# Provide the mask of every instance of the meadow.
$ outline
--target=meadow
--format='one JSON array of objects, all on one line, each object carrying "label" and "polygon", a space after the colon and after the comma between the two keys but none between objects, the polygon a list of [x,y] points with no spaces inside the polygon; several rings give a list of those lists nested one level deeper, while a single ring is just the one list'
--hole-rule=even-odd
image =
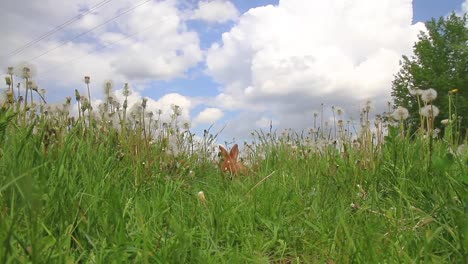
[{"label": "meadow", "polygon": [[[216,135],[208,130],[197,138],[187,125],[177,121],[181,110],[175,105],[170,120],[160,120],[161,113],[147,112],[145,98],[135,107],[115,101],[111,84],[105,85],[103,104],[93,108],[90,103],[89,78],[84,80],[82,96],[78,90],[74,97],[68,97],[63,104],[46,104],[46,96],[28,79],[28,71],[23,69],[22,80],[24,89],[17,90],[9,76],[0,112],[0,256],[2,263],[468,263],[468,161],[467,140],[457,123],[457,115],[441,124],[434,122],[437,113],[424,91],[420,92],[421,102],[421,127],[413,129],[407,126],[408,113],[401,108],[391,107],[387,113],[373,113],[369,104],[364,104],[360,121],[341,120],[341,109],[331,108],[334,119],[322,120],[320,112],[310,117],[310,129],[305,131],[284,130],[252,131],[251,140],[240,142],[242,162],[251,169],[246,175],[231,175],[220,170]],[[131,91],[125,86],[122,94],[127,97]],[[445,125],[443,134],[436,130]]]}]

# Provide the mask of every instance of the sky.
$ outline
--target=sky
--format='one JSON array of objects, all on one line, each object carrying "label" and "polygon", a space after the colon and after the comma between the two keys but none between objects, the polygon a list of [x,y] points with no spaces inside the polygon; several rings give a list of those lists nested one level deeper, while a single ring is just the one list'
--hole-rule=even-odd
[{"label": "sky", "polygon": [[460,14],[468,12],[468,0],[235,0],[231,1],[223,0],[66,0],[17,0],[4,2],[0,14],[0,35],[4,36],[0,45],[0,66],[4,69],[26,63],[35,65],[37,73],[35,79],[39,86],[47,90],[46,98],[53,103],[61,103],[77,89],[85,93],[84,76],[91,77],[91,97],[96,105],[103,99],[103,82],[113,80],[117,99],[123,100],[120,89],[128,82],[132,90],[130,104],[140,104],[142,96],[148,98],[148,111],[162,110],[167,118],[174,104],[182,108],[181,122],[190,122],[193,130],[199,133],[212,124],[214,130],[224,128],[222,138],[226,140],[246,138],[253,130],[267,129],[271,123],[277,129],[290,128],[301,130],[311,126],[313,113],[321,108],[322,103],[327,108],[334,106],[343,108],[350,118],[355,118],[363,102],[372,99],[376,113],[383,111],[390,100],[391,83],[402,55],[411,55],[413,45],[420,31],[425,31],[424,21],[447,15],[453,11]]}]

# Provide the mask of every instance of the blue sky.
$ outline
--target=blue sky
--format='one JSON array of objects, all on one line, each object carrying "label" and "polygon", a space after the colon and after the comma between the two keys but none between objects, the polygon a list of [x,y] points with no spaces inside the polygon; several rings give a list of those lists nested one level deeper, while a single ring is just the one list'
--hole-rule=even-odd
[{"label": "blue sky", "polygon": [[425,21],[429,20],[434,17],[434,18],[438,18],[446,15],[451,12],[455,10],[459,10],[464,0],[413,0],[413,12],[415,21]]},{"label": "blue sky", "polygon": [[[242,138],[253,130],[267,127],[271,120],[276,127],[302,129],[310,126],[310,116],[323,103],[328,107],[334,105],[347,109],[348,118],[354,116],[363,100],[371,99],[376,105],[376,111],[383,110],[389,97],[390,84],[402,54],[409,54],[419,31],[425,29],[421,22],[449,14],[451,11],[466,12],[468,1],[458,0],[374,0],[343,1],[279,0],[212,0],[208,1],[180,0],[151,1],[101,27],[95,28],[125,10],[131,9],[141,1],[114,0],[28,48],[13,56],[7,55],[12,51],[100,2],[96,0],[71,0],[64,4],[59,0],[45,0],[40,3],[27,0],[7,2],[0,13],[0,34],[9,37],[0,44],[0,63],[3,68],[23,62],[31,63],[37,67],[37,83],[48,90],[47,98],[56,102],[73,93],[74,89],[84,90],[82,79],[84,75],[92,76],[93,98],[102,99],[101,85],[105,80],[113,79],[117,91],[128,81],[134,90],[132,100],[137,104],[141,96],[148,97],[151,110],[161,109],[167,113],[173,103],[184,108],[183,120],[192,123],[194,130],[199,132],[213,123],[217,129],[227,124],[224,138]],[[36,60],[29,60],[43,53],[47,53]]]}]

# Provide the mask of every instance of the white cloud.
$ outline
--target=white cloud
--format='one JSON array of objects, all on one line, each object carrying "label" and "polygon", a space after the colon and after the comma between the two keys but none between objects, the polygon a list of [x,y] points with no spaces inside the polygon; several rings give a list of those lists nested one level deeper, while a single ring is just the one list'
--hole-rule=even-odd
[{"label": "white cloud", "polygon": [[230,31],[223,34],[221,43],[213,44],[207,54],[207,72],[217,81],[224,85],[224,89],[218,97],[222,109],[246,109],[272,113],[282,126],[303,127],[310,125],[311,112],[322,103],[340,106],[351,112],[349,108],[357,109],[361,101],[371,97],[385,108],[385,101],[390,99],[390,89],[393,76],[399,69],[399,62],[402,54],[411,54],[413,44],[417,39],[417,35],[425,26],[421,23],[412,25],[412,0],[384,0],[380,1],[368,0],[345,1],[339,0],[319,1],[301,0],[281,0],[278,6],[268,6],[251,9],[240,17],[238,23]]},{"label": "white cloud", "polygon": [[468,13],[468,0],[466,0],[462,3],[461,8],[462,14],[464,13]]},{"label": "white cloud", "polygon": [[256,126],[260,127],[261,128],[267,128],[271,126],[275,126],[277,125],[277,121],[270,118],[264,117],[262,117],[255,122]]},{"label": "white cloud", "polygon": [[[138,2],[123,0],[115,0],[85,16],[75,23],[46,38],[15,56],[7,56],[0,60],[0,67],[5,68],[25,60],[29,61],[41,54],[48,53],[30,62],[38,66],[38,83],[47,87],[49,94],[64,93],[56,86],[81,87],[83,75],[91,75],[92,85],[100,87],[104,80],[111,79],[119,83],[128,81],[137,86],[142,86],[150,81],[161,80],[167,81],[179,77],[183,77],[186,71],[204,59],[199,44],[200,40],[197,32],[188,30],[185,24],[185,14],[178,9],[176,0],[150,1],[142,5]],[[6,26],[0,28],[0,34],[7,37],[0,44],[0,56],[5,55],[58,25],[95,5],[97,1],[87,0],[71,0],[65,3],[55,0],[45,0],[38,3],[25,0],[7,2],[0,11],[0,23]],[[123,15],[79,38],[71,40],[74,37],[111,19],[119,14]],[[62,40],[69,40],[65,45]],[[18,8],[21,6],[28,6],[28,8]]]},{"label": "white cloud", "polygon": [[237,8],[229,1],[221,0],[213,0],[211,1],[200,1],[197,8],[193,12],[191,19],[196,19],[203,20],[208,22],[223,23],[232,20],[236,20],[239,15]]},{"label": "white cloud", "polygon": [[[181,114],[179,118],[179,122],[190,122],[191,118],[190,116],[190,112],[195,105],[190,98],[177,93],[170,93],[165,95],[158,99],[146,98],[148,99],[147,103],[146,112],[152,111],[156,116],[158,111],[161,109],[162,113],[161,117],[163,122],[168,122],[171,118],[172,113],[173,115],[173,108],[175,104],[180,107]],[[131,109],[135,105],[141,105],[143,96],[138,92],[133,89],[130,95],[127,99],[128,101],[128,109]],[[122,94],[122,90],[116,90],[114,94],[117,100],[118,101],[124,103],[125,98]]]},{"label": "white cloud", "polygon": [[205,124],[209,125],[214,123],[223,117],[224,114],[223,111],[217,108],[206,108],[198,114],[198,115],[194,120],[194,124]]}]

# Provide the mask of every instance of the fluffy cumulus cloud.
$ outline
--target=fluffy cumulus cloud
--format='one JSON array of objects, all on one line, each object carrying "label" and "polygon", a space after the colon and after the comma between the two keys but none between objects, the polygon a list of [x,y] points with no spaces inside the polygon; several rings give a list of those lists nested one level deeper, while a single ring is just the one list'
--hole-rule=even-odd
[{"label": "fluffy cumulus cloud", "polygon": [[237,9],[232,2],[225,0],[212,0],[210,1],[202,1],[198,2],[198,8],[194,10],[192,16],[191,14],[191,19],[196,19],[205,21],[213,23],[213,22],[218,23],[223,23],[232,20],[236,20],[239,15],[239,13]]},{"label": "fluffy cumulus cloud", "polygon": [[224,114],[223,111],[217,108],[207,108],[200,112],[194,120],[194,125],[202,124],[209,125],[213,124],[214,123],[223,117]]},{"label": "fluffy cumulus cloud", "polygon": [[[55,0],[33,1],[20,0],[6,2],[0,11],[1,35],[6,36],[0,44],[1,67],[5,68],[10,65],[16,65],[22,61],[28,61],[38,66],[38,80],[50,90],[56,87],[80,86],[84,75],[92,76],[93,83],[101,84],[105,79],[113,79],[118,83],[129,81],[142,88],[146,82],[157,80],[165,81],[184,76],[188,69],[197,65],[204,57],[199,45],[199,37],[197,32],[189,30],[185,24],[185,15],[178,7],[178,0],[154,1],[133,1],[119,0],[109,1],[98,8],[93,8],[98,1],[86,0],[72,0],[64,2]],[[12,52],[16,49],[44,34],[44,29],[52,29],[80,13],[90,10],[90,12],[73,23],[68,24],[30,47],[19,52]],[[55,88],[54,93],[61,93],[60,88]]]},{"label": "fluffy cumulus cloud", "polygon": [[[158,99],[146,98],[147,100],[146,112],[153,112],[156,117],[161,110],[161,120],[165,122],[169,121],[173,112],[174,107],[179,106],[180,116],[177,120],[182,123],[187,122],[191,122],[190,113],[195,105],[190,98],[177,93],[168,93]],[[128,98],[127,97],[128,102],[129,112],[141,105],[143,98],[139,92],[133,90]],[[118,90],[114,92],[116,99],[120,102],[124,102],[125,98],[122,94],[122,90]],[[97,104],[100,102],[96,102],[96,106]]]},{"label": "fluffy cumulus cloud", "polygon": [[462,13],[468,13],[468,0],[465,0],[462,4],[461,9]]},{"label": "fluffy cumulus cloud", "polygon": [[[399,62],[402,54],[410,54],[419,32],[424,29],[423,23],[412,24],[412,0],[336,0],[322,1],[300,0],[281,0],[278,6],[271,5],[252,9],[241,16],[238,22],[230,31],[223,34],[220,43],[213,44],[208,52],[206,61],[207,71],[214,79],[223,85],[224,89],[217,97],[218,104],[225,109],[247,109],[261,113],[258,125],[265,125],[265,116],[274,116],[280,126],[299,127],[309,126],[313,110],[320,107],[321,102],[331,105],[339,105],[345,108],[358,108],[361,102],[369,98],[373,99],[384,108],[386,100],[390,99],[390,89],[393,76],[399,69]],[[249,112],[245,117],[253,115]]]}]

